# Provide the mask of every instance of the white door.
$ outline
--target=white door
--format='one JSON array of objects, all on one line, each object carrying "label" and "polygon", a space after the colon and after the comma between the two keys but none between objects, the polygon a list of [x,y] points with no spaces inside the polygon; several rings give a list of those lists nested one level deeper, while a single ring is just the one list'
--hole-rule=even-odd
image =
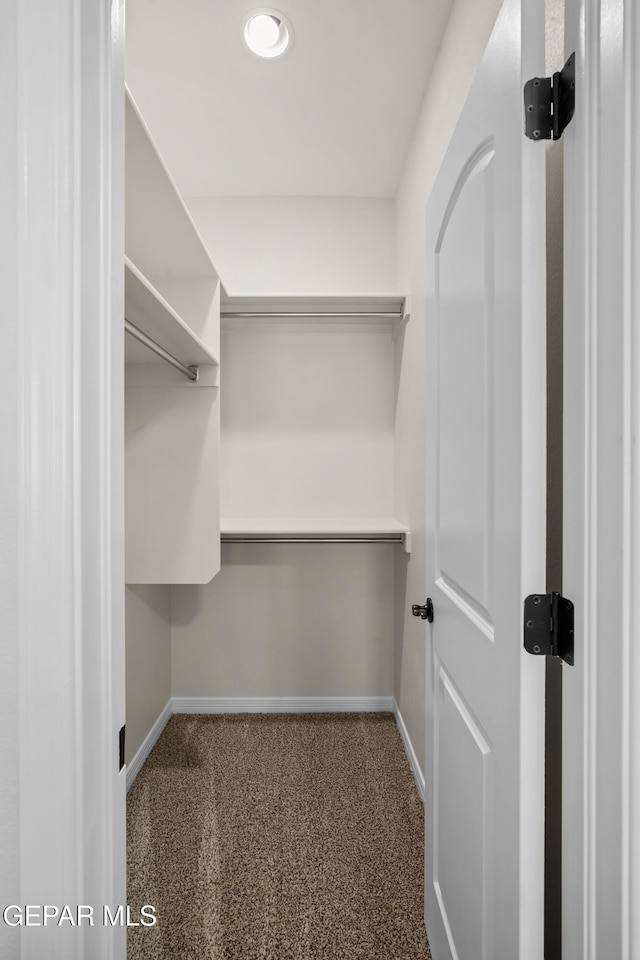
[{"label": "white door", "polygon": [[525,4],[527,21],[521,24],[520,0],[505,1],[427,206],[427,555],[427,587],[436,613],[427,637],[425,920],[434,960],[525,960],[543,957],[544,739],[544,661],[523,652],[522,602],[525,594],[544,591],[545,475],[544,147],[523,136],[522,89],[524,78],[544,72],[543,11],[538,3]]}]

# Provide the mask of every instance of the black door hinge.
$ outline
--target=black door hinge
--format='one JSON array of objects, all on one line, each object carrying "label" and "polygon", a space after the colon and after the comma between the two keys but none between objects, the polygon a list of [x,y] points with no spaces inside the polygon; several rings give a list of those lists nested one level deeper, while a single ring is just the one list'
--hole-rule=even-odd
[{"label": "black door hinge", "polygon": [[123,725],[119,732],[119,771],[121,771],[125,764],[125,731],[126,725]]},{"label": "black door hinge", "polygon": [[572,602],[555,592],[547,594],[537,594],[526,596],[524,603],[524,648],[531,654],[557,656],[571,666],[574,662],[574,607]]},{"label": "black door hinge", "polygon": [[572,118],[575,110],[575,53],[571,53],[562,71],[554,73],[552,77],[537,77],[525,82],[524,93],[525,135],[532,140],[559,139]]}]

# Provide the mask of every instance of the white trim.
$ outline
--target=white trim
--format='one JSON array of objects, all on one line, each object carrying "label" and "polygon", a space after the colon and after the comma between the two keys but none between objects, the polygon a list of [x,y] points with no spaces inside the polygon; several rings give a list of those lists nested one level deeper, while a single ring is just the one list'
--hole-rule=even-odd
[{"label": "white trim", "polygon": [[625,305],[626,350],[628,359],[626,394],[628,413],[625,434],[625,453],[630,460],[627,481],[627,545],[628,555],[625,559],[626,576],[623,619],[625,667],[622,675],[627,677],[623,704],[625,729],[623,746],[626,775],[623,785],[625,829],[628,845],[628,859],[624,866],[624,906],[625,938],[623,942],[624,957],[640,957],[640,917],[636,908],[640,895],[640,709],[637,692],[640,688],[640,653],[638,649],[635,606],[640,589],[640,451],[637,439],[640,434],[640,341],[637,319],[640,314],[640,286],[633,265],[637,264],[640,251],[640,99],[639,91],[640,19],[636,5],[630,1],[625,4],[626,44],[626,100],[629,112],[626,118],[629,235],[626,268],[628,299]]},{"label": "white trim", "polygon": [[608,954],[625,960],[640,957],[640,928],[636,908],[640,878],[640,819],[637,790],[640,785],[639,716],[635,692],[640,671],[637,650],[636,604],[639,582],[638,426],[640,405],[637,258],[640,235],[640,141],[636,122],[640,106],[637,91],[640,24],[634,0],[590,3],[586,0],[566,0],[566,51],[576,50],[576,118],[567,129],[564,150],[565,174],[565,428],[563,590],[575,603],[576,663],[563,674],[563,955],[595,960],[606,943]]},{"label": "white trim", "polygon": [[[547,514],[547,424],[546,261],[545,160],[539,146],[521,135],[521,175],[520,184],[522,260],[520,374],[521,383],[520,476],[521,527],[519,600],[538,590],[537,584],[545,582],[547,545],[544,533]],[[544,956],[545,803],[545,658],[529,656],[520,643],[519,760],[519,922],[519,960],[538,960]],[[545,3],[525,3],[521,3],[521,86],[544,65],[545,41]]]},{"label": "white trim", "polygon": [[396,721],[414,777],[415,781],[423,803],[425,802],[425,778],[420,766],[398,705],[395,699],[393,701],[393,711]]},{"label": "white trim", "polygon": [[393,712],[393,696],[375,696],[373,697],[256,697],[236,698],[214,697],[176,697],[172,698],[173,712],[187,714],[260,713],[309,713],[324,712],[329,713],[352,712]]},{"label": "white trim", "polygon": [[[15,342],[15,381],[0,398],[16,426],[3,450],[3,461],[16,480],[16,501],[9,505],[8,536],[17,535],[17,584],[13,584],[18,627],[6,638],[18,657],[18,681],[11,728],[19,750],[19,793],[9,822],[2,827],[19,842],[19,862],[12,880],[12,903],[115,904],[126,902],[124,777],[118,775],[118,731],[124,721],[123,510],[123,336],[122,332],[124,16],[124,0],[13,0],[1,6],[0,25],[8,41],[3,67],[7,101],[2,116],[7,148],[0,160],[1,180],[16,181],[12,212],[0,226],[8,346]],[[45,955],[52,960],[120,960],[126,955],[125,928],[19,928],[10,951],[26,960]]]},{"label": "white trim", "polygon": [[143,765],[169,720],[174,713],[172,699],[170,698],[137,751],[132,760],[126,767],[126,789],[129,790]]}]

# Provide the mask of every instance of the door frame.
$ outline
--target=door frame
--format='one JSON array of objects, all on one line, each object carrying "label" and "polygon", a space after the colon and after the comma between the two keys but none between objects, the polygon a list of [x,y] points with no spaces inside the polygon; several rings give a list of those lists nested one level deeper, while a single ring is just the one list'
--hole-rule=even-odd
[{"label": "door frame", "polygon": [[565,132],[564,465],[563,590],[576,607],[576,666],[563,669],[563,960],[591,960],[606,955],[628,960],[640,958],[640,918],[632,906],[640,901],[640,657],[636,624],[640,579],[640,283],[637,265],[640,259],[640,13],[634,0],[566,0],[565,52],[577,51],[576,117]]},{"label": "door frame", "polygon": [[7,0],[0,15],[4,38],[2,114],[6,148],[0,158],[7,217],[0,219],[6,352],[0,384],[0,404],[7,427],[3,462],[8,470],[1,487],[0,559],[9,574],[0,581],[0,609],[9,628],[1,657],[14,686],[2,703],[3,761],[7,775],[0,796],[3,816],[2,849],[8,849],[2,904],[93,905],[95,926],[0,926],[0,952],[32,960],[45,954],[53,960],[120,960],[126,956],[125,928],[102,925],[102,906],[125,903],[125,770],[119,771],[118,731],[124,723],[123,399],[124,357],[123,307],[124,199],[124,0]]}]

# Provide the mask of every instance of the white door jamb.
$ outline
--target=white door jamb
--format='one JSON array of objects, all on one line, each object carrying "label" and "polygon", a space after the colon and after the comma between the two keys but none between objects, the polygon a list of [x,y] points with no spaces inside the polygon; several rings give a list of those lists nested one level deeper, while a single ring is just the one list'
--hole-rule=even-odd
[{"label": "white door jamb", "polygon": [[14,552],[13,598],[1,590],[2,609],[16,625],[7,638],[7,654],[16,671],[17,687],[6,717],[20,753],[10,769],[14,808],[2,831],[13,833],[10,876],[2,883],[10,904],[94,906],[95,926],[3,926],[0,943],[24,960],[45,956],[53,960],[123,960],[126,928],[103,926],[100,908],[125,902],[124,839],[125,770],[118,774],[118,731],[124,722],[123,425],[123,340],[124,0],[7,0],[0,15],[4,44],[2,75],[8,80],[2,109],[4,146],[0,160],[0,174],[15,190],[9,216],[0,220],[7,313],[1,327],[14,351],[10,359],[15,374],[0,385],[0,402],[14,426],[1,460],[13,479],[2,489],[3,533]]}]

